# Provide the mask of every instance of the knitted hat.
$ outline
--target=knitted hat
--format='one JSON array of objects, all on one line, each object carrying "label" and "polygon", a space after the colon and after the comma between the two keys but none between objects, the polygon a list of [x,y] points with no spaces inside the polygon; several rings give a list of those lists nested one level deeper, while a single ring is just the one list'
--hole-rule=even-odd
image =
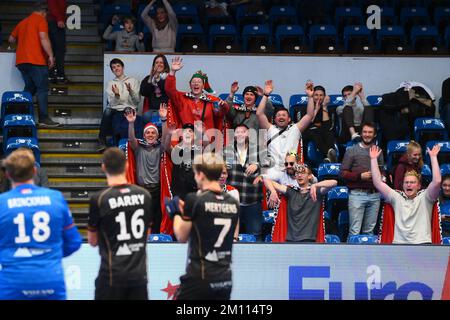
[{"label": "knitted hat", "polygon": [[156,130],[157,134],[158,132],[158,130],[156,125],[152,123],[149,123],[144,126],[143,134],[144,132],[144,135],[147,130],[152,128]]},{"label": "knitted hat", "polygon": [[254,86],[247,86],[243,91],[243,95],[244,95],[248,92],[250,92],[254,94],[256,98],[258,95],[258,91],[256,87]]},{"label": "knitted hat", "polygon": [[203,81],[204,85],[204,90],[209,93],[213,93],[214,92],[210,86],[210,83],[209,85],[207,74],[202,72],[203,71],[199,70],[195,73],[194,73],[190,80],[191,81],[195,78],[199,78]]}]

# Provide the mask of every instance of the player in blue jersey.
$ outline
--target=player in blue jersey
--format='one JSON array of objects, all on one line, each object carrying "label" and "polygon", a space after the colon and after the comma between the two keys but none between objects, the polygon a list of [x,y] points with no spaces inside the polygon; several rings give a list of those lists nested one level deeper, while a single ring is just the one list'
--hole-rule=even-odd
[{"label": "player in blue jersey", "polygon": [[11,180],[12,190],[0,195],[0,300],[9,299],[44,299],[61,300],[66,298],[66,293],[62,263],[62,258],[71,254],[80,248],[82,239],[73,221],[67,203],[60,192],[33,185],[33,176],[36,170],[35,165],[35,159],[31,151],[26,149],[18,149],[9,155],[3,162],[7,177]]}]

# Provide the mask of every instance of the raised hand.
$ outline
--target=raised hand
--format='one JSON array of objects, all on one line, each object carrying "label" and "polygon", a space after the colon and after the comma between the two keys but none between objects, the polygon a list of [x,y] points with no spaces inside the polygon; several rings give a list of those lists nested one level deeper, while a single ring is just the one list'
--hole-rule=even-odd
[{"label": "raised hand", "polygon": [[129,93],[133,92],[132,91],[131,85],[132,84],[128,83],[125,82],[126,87]]},{"label": "raised hand", "polygon": [[120,95],[119,90],[117,86],[118,85],[113,84],[112,86],[112,90],[115,95],[118,96]]},{"label": "raised hand", "polygon": [[264,94],[268,95],[272,93],[273,89],[273,84],[272,80],[266,80],[265,83],[264,90]]},{"label": "raised hand", "polygon": [[314,84],[311,82],[307,82],[305,85],[305,92],[309,98],[312,98],[313,97],[314,89]]},{"label": "raised hand", "polygon": [[134,109],[130,108],[124,112],[125,117],[129,123],[134,123],[136,119],[136,111]]},{"label": "raised hand", "polygon": [[435,144],[437,145],[434,145],[432,149],[427,148],[427,151],[430,157],[437,157],[438,154],[440,150],[441,146],[439,144]]},{"label": "raised hand", "polygon": [[372,159],[377,159],[381,153],[382,151],[383,150],[378,147],[379,146],[374,145],[370,148],[369,152],[371,160]]},{"label": "raised hand", "polygon": [[231,92],[233,94],[235,94],[239,89],[238,81],[234,81],[231,85],[230,93]]},{"label": "raised hand", "polygon": [[182,58],[178,56],[177,56],[172,59],[171,69],[175,72],[178,71],[183,68]]},{"label": "raised hand", "polygon": [[160,106],[159,110],[159,114],[161,119],[166,119],[167,117],[168,110],[167,108],[167,104],[165,103],[161,103]]},{"label": "raised hand", "polygon": [[322,106],[327,106],[330,102],[330,98],[328,95],[326,96],[325,97],[322,104],[324,105]]},{"label": "raised hand", "polygon": [[264,94],[264,90],[259,86],[255,86],[255,87],[257,90],[257,92],[258,96],[262,96]]}]

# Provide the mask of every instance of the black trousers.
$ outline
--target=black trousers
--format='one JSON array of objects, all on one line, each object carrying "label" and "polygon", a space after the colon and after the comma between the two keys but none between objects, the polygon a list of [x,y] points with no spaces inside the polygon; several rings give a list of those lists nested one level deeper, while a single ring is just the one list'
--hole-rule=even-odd
[{"label": "black trousers", "polygon": [[322,125],[313,129],[309,129],[305,131],[305,137],[307,141],[313,141],[316,145],[320,153],[324,159],[327,155],[329,149],[334,149],[334,145],[336,141],[334,134],[334,130],[330,130],[331,126],[331,121],[322,122]]},{"label": "black trousers", "polygon": [[151,232],[154,233],[160,233],[160,229],[162,217],[161,209],[160,192],[160,188],[158,184],[158,187],[146,185],[147,186],[141,186],[144,187],[150,194],[152,199],[151,208],[153,219],[153,223],[151,228]]},{"label": "black trousers", "polygon": [[[350,127],[354,127],[356,132],[360,133],[361,128],[360,126],[356,127],[354,124],[354,114],[352,106],[345,106],[343,110],[342,117],[342,128],[339,137],[339,143],[343,144],[351,140],[351,136],[349,130]],[[370,122],[374,122],[375,120],[374,107],[370,106],[364,108],[363,115],[361,123]]]},{"label": "black trousers", "polygon": [[65,28],[59,28],[56,21],[48,21],[49,31],[49,36],[53,50],[55,56],[56,64],[54,68],[51,72],[52,75],[56,74],[57,77],[65,77],[65,73],[64,66],[65,62],[66,42],[66,32]]},{"label": "black trousers", "polygon": [[106,284],[96,280],[95,300],[148,300],[148,293],[147,284],[138,286],[110,286]]},{"label": "black trousers", "polygon": [[215,282],[208,281],[206,280],[180,277],[181,283],[175,296],[175,300],[229,300],[230,298],[232,287],[231,283],[231,279],[228,281],[226,280]]}]

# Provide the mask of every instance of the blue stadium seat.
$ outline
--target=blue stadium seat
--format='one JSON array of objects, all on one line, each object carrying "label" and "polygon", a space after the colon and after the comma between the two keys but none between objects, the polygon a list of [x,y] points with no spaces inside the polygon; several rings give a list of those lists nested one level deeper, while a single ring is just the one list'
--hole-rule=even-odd
[{"label": "blue stadium seat", "polygon": [[290,97],[289,104],[289,108],[290,116],[293,122],[298,122],[303,115],[306,114],[306,109],[308,101],[308,96],[305,94],[295,94]]},{"label": "blue stadium seat", "polygon": [[338,217],[338,221],[337,219],[338,225],[338,230],[340,239],[344,242],[348,240],[347,239],[349,231],[349,215],[348,210],[344,210],[340,212],[339,211]]},{"label": "blue stadium seat", "polygon": [[406,34],[404,28],[401,26],[382,26],[377,32],[377,46],[381,53],[398,53],[406,50]]},{"label": "blue stadium seat", "polygon": [[442,176],[447,175],[449,175],[450,173],[450,163],[446,163],[444,164],[440,164],[440,168],[441,174]]},{"label": "blue stadium seat", "polygon": [[209,32],[209,50],[212,52],[233,52],[238,51],[238,35],[235,26],[230,24],[226,25],[219,25],[211,25]]},{"label": "blue stadium seat", "polygon": [[445,30],[445,27],[450,25],[450,6],[446,7],[439,7],[435,8],[434,13],[434,22],[435,26],[438,28],[440,34],[443,34]]},{"label": "blue stadium seat", "polygon": [[369,102],[370,106],[377,106],[377,107],[381,105],[382,103],[382,96],[380,95],[370,95],[368,96],[367,97],[367,101]]},{"label": "blue stadium seat", "polygon": [[272,210],[264,210],[263,213],[264,223],[270,224],[274,223],[275,212]]},{"label": "blue stadium seat", "polygon": [[124,138],[120,139],[118,143],[118,147],[125,152],[126,152],[128,140],[127,138]]},{"label": "blue stadium seat", "polygon": [[444,38],[444,42],[447,49],[450,50],[450,26],[447,26],[445,30]]},{"label": "blue stadium seat", "polygon": [[15,114],[24,114],[32,116],[34,118],[33,100],[32,96],[29,92],[21,91],[6,91],[2,94],[1,109],[1,127],[3,127],[3,123],[6,115]]},{"label": "blue stadium seat", "polygon": [[355,244],[377,244],[378,242],[378,237],[374,235],[351,235],[350,237],[349,235],[348,243]]},{"label": "blue stadium seat", "polygon": [[450,245],[450,237],[444,237],[443,240],[443,244],[446,245]]},{"label": "blue stadium seat", "polygon": [[179,24],[178,26],[176,46],[178,52],[205,52],[207,48],[205,37],[201,24]]},{"label": "blue stadium seat", "polygon": [[336,29],[334,25],[314,25],[310,27],[309,34],[311,44],[313,52],[318,53],[327,53],[334,52],[338,44],[338,34]]},{"label": "blue stadium seat", "polygon": [[395,13],[395,9],[392,7],[387,6],[383,6],[382,8],[381,6],[381,25],[384,26],[390,26],[397,25],[397,17]]},{"label": "blue stadium seat", "polygon": [[105,4],[101,13],[101,22],[106,26],[109,21],[110,18],[114,15],[124,16],[127,15],[131,15],[131,6],[128,4]]},{"label": "blue stadium seat", "polygon": [[332,217],[340,213],[339,212],[343,211],[348,209],[348,200],[349,192],[347,187],[345,186],[337,186],[328,191],[326,203],[326,210],[331,213]]},{"label": "blue stadium seat", "polygon": [[[434,145],[439,144],[441,147],[440,151],[438,155],[438,161],[443,164],[446,163],[450,163],[450,141],[446,140],[447,141],[430,141],[426,143],[426,148],[432,149]],[[430,159],[428,155],[428,153],[426,153],[425,160],[425,164],[426,162],[429,166],[430,164]]]},{"label": "blue stadium seat", "polygon": [[37,138],[37,133],[35,121],[31,115],[23,115],[25,114],[14,115],[10,114],[5,116],[3,127],[3,147],[5,152],[10,139],[13,138]]},{"label": "blue stadium seat", "polygon": [[328,243],[340,243],[340,240],[338,236],[336,235],[331,234],[327,234],[326,236],[325,234],[325,242]]},{"label": "blue stadium seat", "polygon": [[402,155],[406,152],[409,141],[407,140],[392,140],[388,142],[387,147],[387,171],[390,172],[398,162],[398,161]]},{"label": "blue stadium seat", "polygon": [[450,201],[446,201],[448,202],[442,203],[440,204],[441,224],[442,230],[446,232],[450,231]]},{"label": "blue stadium seat", "polygon": [[[307,156],[308,161],[309,160],[310,164],[313,168],[314,169],[318,168],[321,163],[323,163],[324,159],[323,155],[320,153],[318,148],[315,143],[316,142],[310,141],[307,145],[307,152],[306,150]],[[337,159],[339,159],[340,155],[339,150],[337,144],[335,144],[334,147],[336,154]]]},{"label": "blue stadium seat", "polygon": [[177,17],[178,23],[181,24],[198,24],[200,23],[198,11],[196,6],[186,3],[178,3],[173,5],[173,9]]},{"label": "blue stadium seat", "polygon": [[[244,102],[243,95],[241,94],[236,93],[233,98],[233,102],[236,104],[243,104]],[[219,95],[219,98],[223,100],[226,100],[229,95],[229,93],[223,93]]]},{"label": "blue stadium seat", "polygon": [[277,51],[281,53],[300,53],[308,50],[305,46],[305,37],[303,28],[299,25],[278,25],[275,32],[275,38]]},{"label": "blue stadium seat", "polygon": [[159,234],[150,234],[148,237],[148,242],[153,243],[174,242],[171,236],[167,234],[161,233]]},{"label": "blue stadium seat", "polygon": [[242,32],[242,36],[243,50],[244,52],[257,53],[266,53],[271,51],[272,41],[271,33],[268,24],[257,24],[253,25],[245,25]]},{"label": "blue stadium seat", "polygon": [[238,238],[239,240],[239,242],[243,242],[250,243],[256,242],[256,237],[254,235],[250,234],[239,234]]},{"label": "blue stadium seat", "polygon": [[417,118],[414,123],[414,138],[418,143],[422,145],[426,142],[432,140],[447,140],[448,138],[447,130],[446,130],[444,122],[438,118]]},{"label": "blue stadium seat", "polygon": [[422,25],[426,25],[430,24],[430,21],[427,9],[424,7],[402,7],[400,13],[400,24],[404,27],[407,32],[411,30],[412,26]]},{"label": "blue stadium seat", "polygon": [[371,31],[364,25],[350,25],[344,27],[343,38],[344,42],[344,46],[347,53],[367,53],[371,49],[373,44]]},{"label": "blue stadium seat", "polygon": [[343,105],[344,101],[344,99],[342,95],[338,94],[331,94],[329,95],[330,99],[330,104],[329,102],[328,107],[335,108],[339,106]]},{"label": "blue stadium seat", "polygon": [[353,7],[337,7],[335,10],[335,25],[337,26],[339,33],[341,33],[345,26],[352,25],[361,25],[364,23],[363,18],[362,12],[360,8],[355,6],[351,6]]},{"label": "blue stadium seat", "polygon": [[236,12],[235,18],[238,28],[238,32],[242,30],[243,26],[248,25],[257,24],[261,24],[265,23],[265,13],[262,8],[256,7],[249,5],[244,4],[237,7]]},{"label": "blue stadium seat", "polygon": [[269,233],[265,238],[264,242],[270,243],[271,241],[272,243],[272,237]]},{"label": "blue stadium seat", "polygon": [[[284,107],[283,99],[282,99],[281,95],[271,93],[268,98],[272,103],[274,107]],[[258,96],[256,102],[257,107],[259,103],[261,99],[261,98],[262,97]]]},{"label": "blue stadium seat", "polygon": [[7,155],[9,154],[15,150],[22,147],[27,148],[32,150],[35,157],[35,161],[39,164],[40,164],[40,151],[37,139],[35,138],[34,138],[13,137],[8,139],[5,145],[5,154]]},{"label": "blue stadium seat", "polygon": [[338,179],[340,171],[341,164],[339,163],[323,163],[319,165],[317,176],[318,174],[318,180],[320,181],[328,179]]},{"label": "blue stadium seat", "polygon": [[273,31],[278,25],[294,24],[298,23],[295,7],[289,6],[272,6],[270,9],[269,14],[269,18],[268,20],[270,25]]},{"label": "blue stadium seat", "polygon": [[422,188],[426,188],[431,181],[432,179],[432,172],[430,167],[426,164],[424,164],[421,171]]},{"label": "blue stadium seat", "polygon": [[417,26],[413,26],[411,30],[411,44],[413,48],[416,53],[424,53],[424,54],[436,52],[438,51],[440,43],[439,34],[437,27],[430,25],[421,25]]}]

